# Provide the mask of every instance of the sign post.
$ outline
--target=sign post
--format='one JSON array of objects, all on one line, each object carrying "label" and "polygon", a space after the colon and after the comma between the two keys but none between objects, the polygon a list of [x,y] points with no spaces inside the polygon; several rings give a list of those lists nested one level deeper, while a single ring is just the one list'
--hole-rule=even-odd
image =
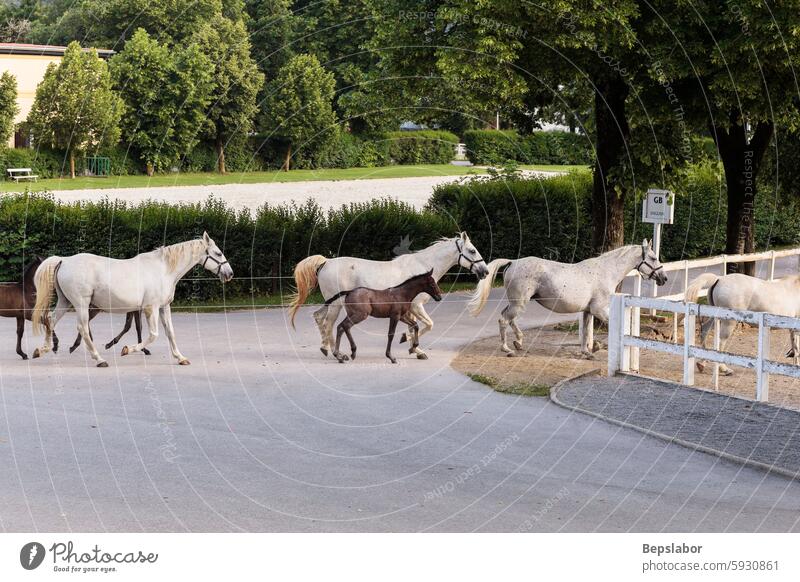
[{"label": "sign post", "polygon": [[674,220],[674,193],[668,190],[653,189],[649,189],[644,200],[642,210],[642,221],[654,224],[654,230],[652,242],[654,252],[660,261],[661,229],[662,224],[672,224]]}]

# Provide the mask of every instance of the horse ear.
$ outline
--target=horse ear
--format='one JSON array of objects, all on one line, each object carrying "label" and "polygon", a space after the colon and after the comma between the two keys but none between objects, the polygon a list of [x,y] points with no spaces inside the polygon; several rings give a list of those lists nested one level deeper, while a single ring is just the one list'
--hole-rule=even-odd
[{"label": "horse ear", "polygon": [[210,244],[210,238],[207,232],[208,231],[204,231],[202,238],[203,240],[206,244]]},{"label": "horse ear", "polygon": [[428,272],[427,274],[430,276],[432,276],[433,272],[433,268],[431,268]]},{"label": "horse ear", "polygon": [[642,247],[644,248],[648,248],[650,245],[649,241],[645,237],[642,242]]},{"label": "horse ear", "polygon": [[460,232],[460,237],[462,241],[466,241],[468,237],[466,232],[465,231],[461,231],[463,232]]}]

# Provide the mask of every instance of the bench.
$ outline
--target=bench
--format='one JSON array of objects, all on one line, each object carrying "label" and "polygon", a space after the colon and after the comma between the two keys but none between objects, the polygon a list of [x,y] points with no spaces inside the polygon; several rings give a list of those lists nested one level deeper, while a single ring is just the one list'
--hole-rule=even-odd
[{"label": "bench", "polygon": [[18,182],[21,180],[31,180],[35,181],[38,179],[38,175],[34,175],[31,168],[8,168],[7,171],[8,177],[12,179],[16,182]]}]

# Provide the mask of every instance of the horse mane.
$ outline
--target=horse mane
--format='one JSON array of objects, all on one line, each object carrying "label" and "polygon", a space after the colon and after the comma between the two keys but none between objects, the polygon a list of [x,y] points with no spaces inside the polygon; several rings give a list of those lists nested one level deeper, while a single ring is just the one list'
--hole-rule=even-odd
[{"label": "horse mane", "polygon": [[165,260],[170,271],[174,270],[177,267],[178,263],[188,250],[192,252],[198,251],[203,244],[202,239],[196,239],[192,240],[165,246],[159,247],[156,251],[161,258]]}]

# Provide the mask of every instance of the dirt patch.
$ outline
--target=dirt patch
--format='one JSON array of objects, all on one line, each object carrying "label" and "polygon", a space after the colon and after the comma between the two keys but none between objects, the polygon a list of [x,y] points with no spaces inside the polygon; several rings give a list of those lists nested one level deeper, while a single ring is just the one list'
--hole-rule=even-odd
[{"label": "dirt patch", "polygon": [[515,393],[525,386],[552,386],[560,381],[601,367],[605,369],[605,351],[597,352],[595,360],[585,360],[580,355],[577,332],[553,326],[525,330],[524,350],[513,357],[509,357],[500,350],[499,336],[476,341],[466,346],[452,362],[454,368],[499,391]]},{"label": "dirt patch", "polygon": [[[607,368],[607,350],[601,349],[594,354],[595,360],[581,359],[576,325],[525,329],[524,350],[513,357],[507,357],[499,348],[499,337],[486,338],[472,343],[465,347],[453,361],[451,366],[463,373],[483,376],[495,384],[492,388],[506,390],[525,384],[538,384],[551,386],[561,380],[599,368],[604,375]],[[640,374],[681,383],[683,375],[682,358],[650,350],[640,350]],[[800,410],[800,380],[772,374],[769,385],[769,402],[779,406]],[[756,377],[752,370],[735,367],[731,376],[720,376],[719,393],[751,399],[755,398]],[[757,352],[757,328],[740,325],[726,348],[728,352],[752,356]],[[672,320],[660,322],[642,322],[642,337],[672,342]],[[789,347],[788,331],[772,329],[770,359],[779,362],[792,363],[784,356]],[[695,372],[695,386],[712,390],[711,365],[707,364],[704,372]],[[603,330],[595,330],[595,339],[605,345],[608,337]],[[683,343],[682,324],[676,341]],[[707,346],[712,347],[712,334],[708,335]],[[699,334],[696,340],[699,345]]]}]

